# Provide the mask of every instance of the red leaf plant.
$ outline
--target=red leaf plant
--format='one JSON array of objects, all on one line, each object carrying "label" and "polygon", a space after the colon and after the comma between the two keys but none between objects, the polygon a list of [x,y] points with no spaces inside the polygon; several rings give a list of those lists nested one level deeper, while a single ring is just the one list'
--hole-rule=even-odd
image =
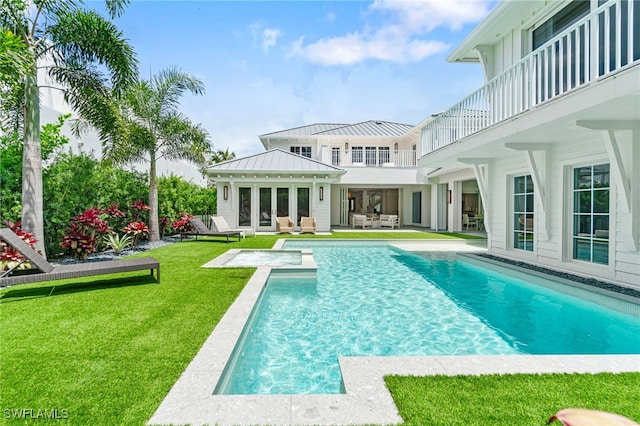
[{"label": "red leaf plant", "polygon": [[193,214],[184,213],[180,213],[180,218],[174,221],[171,225],[176,233],[185,233],[193,231],[193,227],[190,222],[190,219],[193,218]]},{"label": "red leaf plant", "polygon": [[97,251],[102,235],[107,234],[112,231],[107,223],[101,216],[102,212],[100,209],[94,207],[87,210],[74,218],[62,238],[61,247],[66,249],[69,253],[80,259],[85,259],[88,255]]},{"label": "red leaf plant", "polygon": [[[9,245],[1,241],[0,242],[0,270],[8,270],[16,268],[19,269],[28,269],[32,267],[29,262],[25,262],[25,257],[18,251]],[[26,232],[21,229],[21,223],[17,222],[13,223],[9,221],[4,222],[10,230],[11,229],[15,234],[32,247],[35,251],[40,253],[40,251],[36,249],[35,245],[37,241],[34,237],[32,233]]]},{"label": "red leaf plant", "polygon": [[124,227],[123,231],[132,236],[133,240],[132,247],[135,247],[141,238],[149,234],[149,227],[143,222],[133,221]]}]

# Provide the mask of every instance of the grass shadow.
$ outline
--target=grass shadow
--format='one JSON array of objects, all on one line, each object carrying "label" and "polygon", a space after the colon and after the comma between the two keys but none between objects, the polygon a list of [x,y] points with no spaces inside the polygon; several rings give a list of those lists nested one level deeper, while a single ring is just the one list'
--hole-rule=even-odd
[{"label": "grass shadow", "polygon": [[78,282],[59,284],[57,285],[53,284],[35,287],[24,288],[20,288],[20,285],[8,289],[2,294],[0,294],[0,304],[43,297],[58,296],[68,294],[114,288],[126,287],[149,284],[157,284],[156,277],[149,275],[141,275],[139,276],[112,278],[108,278],[87,282]]}]

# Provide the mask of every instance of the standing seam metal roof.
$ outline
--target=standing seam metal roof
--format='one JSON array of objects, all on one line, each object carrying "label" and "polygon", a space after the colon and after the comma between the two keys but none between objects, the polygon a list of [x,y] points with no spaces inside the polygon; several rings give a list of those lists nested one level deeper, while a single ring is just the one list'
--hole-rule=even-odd
[{"label": "standing seam metal roof", "polygon": [[261,153],[216,164],[208,168],[208,171],[213,174],[217,172],[252,172],[269,173],[280,172],[297,173],[314,172],[324,174],[344,174],[344,170],[303,156],[285,151],[281,149],[273,149]]},{"label": "standing seam metal roof", "polygon": [[353,124],[315,124],[271,133],[260,136],[260,139],[268,138],[291,137],[326,136],[380,136],[384,137],[403,136],[414,128],[414,126],[404,124],[382,121],[369,120],[364,122]]}]

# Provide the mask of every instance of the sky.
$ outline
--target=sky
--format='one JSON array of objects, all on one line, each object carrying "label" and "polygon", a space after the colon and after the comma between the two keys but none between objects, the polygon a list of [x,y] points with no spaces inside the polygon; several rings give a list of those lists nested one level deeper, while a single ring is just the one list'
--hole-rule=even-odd
[{"label": "sky", "polygon": [[[258,135],[316,123],[356,123],[369,120],[380,120],[415,125],[434,113],[443,111],[480,87],[484,82],[480,64],[454,64],[446,62],[446,57],[495,6],[495,0],[325,1],[150,1],[132,0],[122,16],[113,20],[137,52],[140,76],[145,79],[165,68],[176,67],[201,79],[207,89],[203,96],[185,95],[181,100],[181,111],[208,130],[214,150],[228,149],[240,157],[263,151]],[[93,1],[92,6],[98,9],[101,2]]]}]

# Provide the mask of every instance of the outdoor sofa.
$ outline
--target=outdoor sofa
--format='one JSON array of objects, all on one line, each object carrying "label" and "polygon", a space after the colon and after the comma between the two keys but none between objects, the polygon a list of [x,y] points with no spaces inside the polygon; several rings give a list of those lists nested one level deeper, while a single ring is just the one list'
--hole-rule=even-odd
[{"label": "outdoor sofa", "polygon": [[155,271],[156,283],[160,283],[160,262],[152,257],[113,260],[109,261],[89,262],[55,266],[50,263],[10,229],[3,227],[0,231],[0,239],[21,253],[34,269],[20,270],[15,267],[0,274],[0,287],[6,287],[14,285],[56,280],[77,278],[89,276],[103,275],[142,270],[149,270],[153,277]]}]

